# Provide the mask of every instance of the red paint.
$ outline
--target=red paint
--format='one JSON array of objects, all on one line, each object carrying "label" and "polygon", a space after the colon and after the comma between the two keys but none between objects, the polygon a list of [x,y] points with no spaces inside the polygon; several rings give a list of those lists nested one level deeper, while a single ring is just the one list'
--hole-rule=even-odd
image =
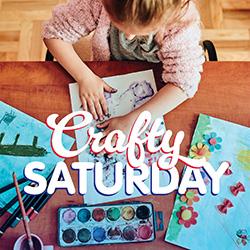
[{"label": "red paint", "polygon": [[145,240],[150,238],[152,234],[152,230],[151,230],[150,226],[146,225],[143,225],[139,227],[138,230],[138,237]]},{"label": "red paint", "polygon": [[103,220],[105,216],[105,211],[101,208],[95,208],[92,213],[92,216],[94,220],[99,222]]}]

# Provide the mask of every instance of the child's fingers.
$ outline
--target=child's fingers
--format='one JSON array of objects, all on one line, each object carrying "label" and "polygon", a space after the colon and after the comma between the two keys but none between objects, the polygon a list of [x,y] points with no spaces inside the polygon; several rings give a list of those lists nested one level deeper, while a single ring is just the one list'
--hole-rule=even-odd
[{"label": "child's fingers", "polygon": [[95,109],[98,115],[100,121],[101,119],[101,122],[104,118],[104,117],[103,113],[102,108],[98,99],[96,99],[94,100],[95,108]]},{"label": "child's fingers", "polygon": [[102,108],[105,115],[108,116],[108,110],[107,103],[104,97],[104,95],[102,95],[100,99],[100,103]]},{"label": "child's fingers", "polygon": [[87,104],[87,103],[84,97],[81,96],[82,108],[84,111],[88,111]]},{"label": "child's fingers", "polygon": [[104,90],[107,92],[112,93],[116,93],[117,91],[117,89],[113,88],[110,86],[105,82],[103,82],[104,86]]},{"label": "child's fingers", "polygon": [[95,106],[92,100],[93,99],[88,98],[87,101],[88,107],[90,112],[93,116],[96,121],[98,118],[95,108]]},{"label": "child's fingers", "polygon": [[110,120],[106,120],[108,121],[105,121],[102,123],[96,125],[98,129],[99,128],[102,129],[107,127],[109,124]]}]

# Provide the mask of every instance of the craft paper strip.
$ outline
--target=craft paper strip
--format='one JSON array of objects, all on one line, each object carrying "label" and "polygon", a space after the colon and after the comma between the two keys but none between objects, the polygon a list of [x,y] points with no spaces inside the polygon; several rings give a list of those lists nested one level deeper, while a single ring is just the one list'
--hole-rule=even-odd
[{"label": "craft paper strip", "polygon": [[[104,81],[118,90],[115,94],[105,94],[109,110],[111,117],[127,114],[137,107],[148,101],[157,91],[154,77],[152,69],[145,71],[122,75],[104,78]],[[105,173],[103,181],[106,186],[112,186],[114,182],[115,163],[118,161],[123,162],[125,168],[126,162],[125,155],[116,155],[110,158],[104,156],[100,157],[90,154],[89,151],[85,151],[79,155],[79,161],[85,161],[94,162],[99,161],[103,163]],[[116,194],[111,196],[105,196],[100,194],[95,190],[93,176],[93,171],[88,171],[88,177],[87,175],[88,184],[87,188],[88,190],[84,198],[84,203],[93,204],[112,201],[141,196],[141,193],[136,189],[132,196],[126,195],[124,188]],[[74,83],[70,85],[70,93],[73,112],[81,110],[81,102],[79,96],[79,89],[78,84]],[[80,148],[87,142],[87,128],[79,130],[76,130],[77,147]],[[162,185],[169,183],[169,176],[165,171],[161,171],[160,181]],[[152,155],[149,154],[145,163],[149,166],[160,156],[158,154]],[[77,124],[81,122],[81,118],[76,117],[74,121]],[[150,177],[145,183],[149,186],[150,182]],[[162,119],[162,127],[164,123]],[[94,122],[91,126],[96,124]]]},{"label": "craft paper strip", "polygon": [[[226,161],[230,162],[230,168],[221,179],[220,192],[217,196],[213,196],[210,191],[202,197],[193,190],[189,190],[185,195],[177,195],[171,218],[168,227],[165,240],[169,242],[189,249],[195,250],[228,249],[226,250],[243,249],[249,249],[250,245],[250,222],[249,224],[250,211],[250,128],[245,127],[232,123],[201,114],[193,137],[189,157],[194,158],[206,157],[213,167],[217,169],[222,161]],[[210,190],[210,181],[204,172],[202,172],[205,181]]]},{"label": "craft paper strip", "polygon": [[[50,174],[57,162],[63,159],[54,154],[50,146],[50,141],[52,132],[45,124],[26,114],[0,101],[0,187],[3,187],[13,182],[12,174],[15,170],[18,179],[24,178],[23,171],[27,164],[33,161],[38,161],[44,163],[47,168],[39,174],[41,174],[46,177]],[[2,207],[12,199],[17,194],[14,188],[4,193],[0,194],[0,206]],[[66,135],[63,135],[63,143],[66,149],[70,149],[74,142],[74,139]],[[14,207],[8,211],[13,212]],[[27,183],[20,186],[27,185]]]}]

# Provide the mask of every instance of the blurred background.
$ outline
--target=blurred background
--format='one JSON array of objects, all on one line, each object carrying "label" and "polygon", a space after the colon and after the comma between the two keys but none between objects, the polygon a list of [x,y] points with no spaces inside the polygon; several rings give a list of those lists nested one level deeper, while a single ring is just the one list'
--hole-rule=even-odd
[{"label": "blurred background", "polygon": [[[37,61],[45,59],[46,49],[40,37],[41,27],[42,22],[50,18],[52,9],[55,5],[66,2],[66,0],[0,0],[0,61],[15,61],[13,60],[25,61],[30,60]],[[250,61],[250,0],[199,0],[198,3],[202,17],[203,27],[203,35],[202,40],[211,40],[215,45],[217,52],[219,61]],[[91,34],[83,39],[76,45],[76,49],[80,55],[84,60],[91,60],[91,52],[90,48]]]}]

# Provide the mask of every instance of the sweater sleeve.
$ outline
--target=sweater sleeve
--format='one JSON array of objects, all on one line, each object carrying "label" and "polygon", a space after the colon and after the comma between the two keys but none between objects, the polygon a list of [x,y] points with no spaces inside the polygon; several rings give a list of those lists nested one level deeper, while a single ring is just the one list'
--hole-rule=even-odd
[{"label": "sweater sleeve", "polygon": [[164,35],[160,50],[158,55],[163,64],[163,72],[162,77],[165,83],[170,83],[174,84],[183,90],[187,96],[189,98],[193,97],[197,90],[201,78],[202,66],[205,60],[203,49],[200,43],[201,36],[200,21],[200,17],[195,5],[189,6],[184,18],[185,20],[179,25],[173,25],[168,28]]},{"label": "sweater sleeve", "polygon": [[59,5],[55,7],[52,13],[52,18],[43,24],[42,35],[43,38],[52,39],[58,39],[62,40],[66,42],[73,43],[77,42],[80,38],[88,34],[95,29],[98,21],[102,6],[100,0],[70,0],[67,4]]}]

